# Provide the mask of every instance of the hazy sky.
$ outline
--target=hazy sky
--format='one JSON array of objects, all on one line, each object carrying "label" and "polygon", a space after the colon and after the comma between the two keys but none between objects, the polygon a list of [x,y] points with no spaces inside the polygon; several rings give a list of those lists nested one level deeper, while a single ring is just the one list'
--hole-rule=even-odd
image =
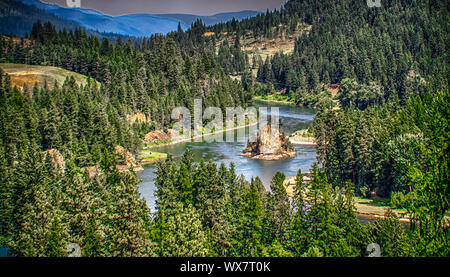
[{"label": "hazy sky", "polygon": [[[239,11],[244,10],[251,10],[264,11],[267,9],[274,9],[280,7],[284,0],[81,0],[81,8],[89,8],[97,10],[110,15],[117,15],[133,13],[146,13],[153,14],[176,13],[183,13],[201,15],[210,15],[223,12]],[[56,3],[65,7],[67,2],[66,0],[43,0],[43,2],[52,3]]]}]

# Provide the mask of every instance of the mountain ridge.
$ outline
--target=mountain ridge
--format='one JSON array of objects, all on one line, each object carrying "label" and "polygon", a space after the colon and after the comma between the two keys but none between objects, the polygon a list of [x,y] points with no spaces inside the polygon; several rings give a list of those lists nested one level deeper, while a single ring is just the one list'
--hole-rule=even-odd
[{"label": "mountain ridge", "polygon": [[[179,21],[169,18],[164,18],[146,14],[132,15],[127,15],[115,17],[90,9],[74,8],[67,8],[52,4],[44,3],[38,0],[17,0],[25,4],[34,6],[47,12],[67,20],[75,22],[84,28],[104,33],[113,33],[121,35],[140,37],[149,36],[156,33],[167,33],[178,29]],[[182,24],[182,29],[188,29],[187,25]]]},{"label": "mountain ridge", "polygon": [[261,13],[261,12],[250,10],[242,10],[244,11],[219,13],[208,16],[202,16],[191,14],[183,14],[179,13],[171,14],[156,14],[159,16],[174,18],[184,22],[185,24],[189,25],[193,23],[197,19],[201,19],[207,26],[228,21],[234,18],[239,21],[243,19],[255,16]]},{"label": "mountain ridge", "polygon": [[43,10],[51,14],[76,23],[85,28],[103,33],[113,33],[121,35],[140,37],[144,37],[159,33],[164,34],[177,30],[180,25],[183,30],[187,30],[193,22],[200,18],[206,25],[213,25],[217,23],[225,22],[233,19],[240,20],[257,15],[259,12],[247,10],[243,11],[235,12],[220,13],[209,16],[202,16],[191,14],[129,14],[117,16],[108,15],[96,10],[79,8],[70,8],[62,7],[58,5],[45,3],[38,0],[16,0],[27,5],[31,5]]}]

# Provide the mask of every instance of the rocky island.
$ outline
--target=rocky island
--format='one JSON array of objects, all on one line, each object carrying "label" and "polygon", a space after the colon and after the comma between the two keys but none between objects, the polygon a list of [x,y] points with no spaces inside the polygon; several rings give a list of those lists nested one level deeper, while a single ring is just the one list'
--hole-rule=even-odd
[{"label": "rocky island", "polygon": [[279,160],[283,159],[292,158],[296,156],[296,151],[294,147],[290,141],[280,130],[276,128],[272,128],[271,125],[267,125],[261,130],[260,134],[257,138],[256,142],[248,143],[247,148],[243,152],[242,156],[248,157],[252,159],[267,160]]}]

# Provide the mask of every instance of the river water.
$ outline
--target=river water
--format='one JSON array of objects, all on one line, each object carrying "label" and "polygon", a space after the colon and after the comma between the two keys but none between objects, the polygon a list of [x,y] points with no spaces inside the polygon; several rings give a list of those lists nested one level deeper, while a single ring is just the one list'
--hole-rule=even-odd
[{"label": "river water", "polygon": [[[211,160],[217,164],[224,163],[228,166],[232,161],[235,165],[237,175],[243,174],[248,181],[253,177],[260,177],[268,190],[271,180],[277,171],[283,172],[287,177],[296,176],[298,169],[302,169],[302,173],[310,171],[313,164],[316,160],[316,152],[314,146],[310,146],[296,145],[297,154],[295,158],[277,161],[268,161],[254,160],[240,156],[247,144],[247,138],[248,134],[247,129],[245,137],[238,137],[238,131],[229,131],[234,133],[236,137],[235,142],[215,142],[210,143],[202,142],[189,142],[172,145],[153,148],[154,151],[167,153],[178,159],[183,155],[186,149],[190,149],[193,154],[195,162],[199,162],[203,157],[206,161]],[[286,105],[270,105],[262,103],[255,103],[260,107],[266,107],[269,115],[272,107],[278,107],[282,124],[281,129],[287,136],[300,129],[306,128],[311,125],[315,115],[314,110]],[[154,211],[155,203],[155,199],[154,192],[156,188],[154,182],[156,175],[156,164],[152,164],[143,171],[139,176],[142,180],[139,186],[139,192],[146,201],[151,210]]]}]

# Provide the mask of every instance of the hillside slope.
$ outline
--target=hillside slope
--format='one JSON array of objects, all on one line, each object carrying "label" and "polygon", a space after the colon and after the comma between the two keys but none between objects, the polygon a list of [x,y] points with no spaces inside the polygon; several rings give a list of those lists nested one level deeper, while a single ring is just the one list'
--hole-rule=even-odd
[{"label": "hillside slope", "polygon": [[60,86],[65,81],[67,77],[73,77],[78,84],[87,85],[88,77],[77,73],[60,68],[51,66],[47,66],[27,65],[22,64],[0,63],[0,69],[2,70],[10,76],[11,84],[22,90],[25,84],[30,90],[37,83],[38,87],[43,87],[46,82],[49,87],[53,87],[55,80]]},{"label": "hillside slope", "polygon": [[[255,36],[251,31],[247,30],[242,32],[239,37],[240,43],[240,49],[249,55],[250,66],[253,64],[253,59],[257,56],[261,57],[262,61],[265,61],[268,57],[271,58],[277,53],[291,54],[294,52],[296,40],[304,34],[309,34],[312,29],[312,25],[299,22],[294,30],[289,33],[285,25],[280,25],[272,28],[274,35],[270,37],[260,36]],[[230,46],[236,42],[236,33],[224,33],[217,36],[216,45],[217,50],[226,40]],[[203,35],[208,36],[215,34],[212,32],[207,32]],[[255,61],[255,67],[252,69],[256,69],[259,67]]]},{"label": "hillside slope", "polygon": [[[409,95],[422,94],[426,91],[446,89],[448,75],[448,56],[449,34],[448,30],[449,14],[448,1],[437,0],[419,1],[407,1],[393,0],[387,1],[379,8],[370,8],[364,1],[350,0],[344,1],[326,0],[322,1],[308,0],[292,0],[286,3],[281,11],[268,12],[233,24],[229,22],[209,27],[205,30],[209,36],[234,35],[239,34],[241,42],[235,40],[233,44],[239,43],[248,51],[247,45],[256,48],[253,52],[263,57],[270,56],[270,60],[257,62],[254,68],[258,67],[257,80],[262,83],[274,85],[278,90],[316,92],[322,90],[323,84],[341,84],[344,79],[353,79],[359,84],[367,84],[371,82],[382,87],[384,102],[393,99],[395,94],[404,105]],[[307,35],[294,37],[296,28],[300,22],[310,28]],[[290,36],[291,43],[283,46],[279,43],[288,41]],[[281,49],[285,54],[272,55]],[[299,100],[305,95],[297,95]],[[247,35],[251,40],[246,39]]]}]

